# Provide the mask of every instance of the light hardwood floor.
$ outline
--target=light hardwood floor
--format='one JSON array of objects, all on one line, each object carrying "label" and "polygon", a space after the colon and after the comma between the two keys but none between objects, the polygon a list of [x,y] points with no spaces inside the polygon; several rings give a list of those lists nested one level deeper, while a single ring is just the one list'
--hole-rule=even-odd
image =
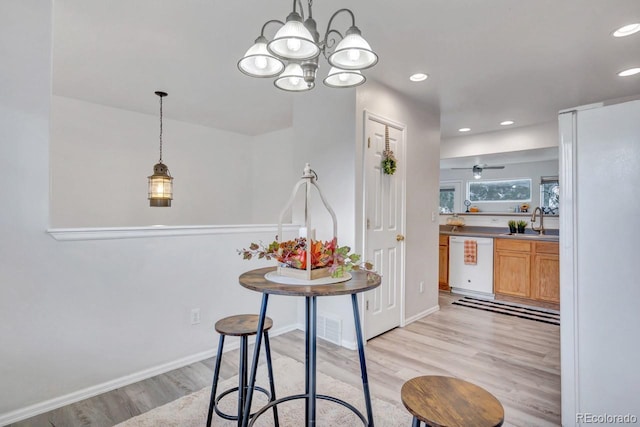
[{"label": "light hardwood floor", "polygon": [[[400,388],[405,381],[415,376],[432,374],[455,376],[483,387],[495,395],[505,407],[505,426],[560,426],[560,343],[558,326],[457,306],[450,304],[458,297],[445,293],[440,293],[440,311],[402,328],[398,328],[369,341],[366,350],[369,377],[373,395],[400,405]],[[13,424],[12,427],[42,427],[111,426],[132,417],[209,385],[212,377],[214,359],[209,359],[162,375]],[[319,340],[318,370],[356,386],[361,386],[357,353]],[[285,356],[304,362],[304,334],[298,330],[272,339],[272,350],[274,358]],[[221,380],[236,375],[238,350],[224,354]],[[212,342],[217,342],[217,335],[212,330]]]}]

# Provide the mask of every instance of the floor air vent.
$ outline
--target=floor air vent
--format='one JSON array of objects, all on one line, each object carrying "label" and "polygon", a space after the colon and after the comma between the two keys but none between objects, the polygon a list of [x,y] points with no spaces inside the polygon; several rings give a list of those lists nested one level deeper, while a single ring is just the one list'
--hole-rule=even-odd
[{"label": "floor air vent", "polygon": [[325,314],[318,314],[317,319],[317,335],[318,337],[338,345],[341,345],[341,336],[342,332],[341,327],[341,321],[339,317]]}]

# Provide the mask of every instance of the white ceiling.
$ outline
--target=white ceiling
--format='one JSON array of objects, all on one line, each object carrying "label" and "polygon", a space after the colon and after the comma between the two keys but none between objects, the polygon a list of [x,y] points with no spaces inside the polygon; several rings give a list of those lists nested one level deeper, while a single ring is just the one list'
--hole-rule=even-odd
[{"label": "white ceiling", "polygon": [[[640,66],[640,34],[614,40],[610,33],[621,25],[640,21],[640,0],[316,0],[312,9],[322,35],[331,12],[346,6],[354,11],[357,24],[380,58],[378,65],[364,74],[440,111],[442,137],[456,136],[459,127],[470,127],[474,133],[498,130],[500,121],[510,119],[520,126],[554,120],[561,109],[640,93],[640,75],[626,78],[616,77],[617,71]],[[311,93],[287,94],[273,87],[271,79],[254,79],[239,73],[235,64],[259,34],[262,24],[269,19],[284,20],[291,9],[292,0],[134,0],[55,0],[54,7],[53,94],[150,114],[158,114],[158,100],[153,91],[166,90],[165,111],[166,117],[251,135],[255,135],[292,125],[292,99],[297,96],[313,101],[315,91],[326,90],[321,83]],[[431,77],[423,83],[411,83],[407,77],[414,72],[427,72]],[[320,82],[329,68],[321,57],[319,75]],[[334,21],[342,32],[349,20],[343,17]]]}]

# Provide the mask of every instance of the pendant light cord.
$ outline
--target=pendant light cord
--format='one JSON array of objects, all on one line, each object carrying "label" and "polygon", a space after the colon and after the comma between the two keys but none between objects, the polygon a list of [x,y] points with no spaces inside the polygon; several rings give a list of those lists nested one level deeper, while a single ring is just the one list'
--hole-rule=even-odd
[{"label": "pendant light cord", "polygon": [[162,96],[160,96],[160,133],[159,137],[160,141],[159,155],[160,155],[159,159],[159,163],[162,163],[162,144],[163,124],[163,105]]}]

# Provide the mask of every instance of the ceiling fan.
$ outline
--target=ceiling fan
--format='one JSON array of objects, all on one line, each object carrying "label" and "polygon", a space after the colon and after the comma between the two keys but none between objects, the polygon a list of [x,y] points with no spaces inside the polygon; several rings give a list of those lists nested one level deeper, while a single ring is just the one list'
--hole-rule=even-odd
[{"label": "ceiling fan", "polygon": [[480,179],[482,174],[483,169],[504,169],[505,167],[504,165],[498,166],[489,166],[486,164],[477,164],[470,168],[450,168],[453,170],[472,170],[474,179]]}]

